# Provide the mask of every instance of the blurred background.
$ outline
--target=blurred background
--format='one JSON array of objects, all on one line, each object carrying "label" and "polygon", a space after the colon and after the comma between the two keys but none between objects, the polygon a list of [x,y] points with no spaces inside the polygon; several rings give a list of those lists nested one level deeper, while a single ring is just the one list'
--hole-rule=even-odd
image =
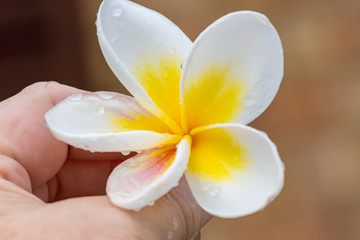
[{"label": "blurred background", "polygon": [[[278,95],[266,112],[250,125],[266,132],[277,145],[281,156],[286,166],[285,186],[280,196],[263,211],[238,219],[213,219],[202,231],[202,240],[250,240],[254,239],[279,240],[360,240],[360,62],[360,0],[244,0],[240,1],[230,0],[137,0],[136,2],[160,12],[172,20],[193,40],[208,25],[226,13],[239,10],[252,10],[261,12],[268,16],[278,31],[283,43],[285,58],[285,74]],[[107,66],[98,46],[95,25],[96,13],[101,0],[0,0],[0,100],[7,98],[35,81],[52,80],[89,90],[125,91]]]}]

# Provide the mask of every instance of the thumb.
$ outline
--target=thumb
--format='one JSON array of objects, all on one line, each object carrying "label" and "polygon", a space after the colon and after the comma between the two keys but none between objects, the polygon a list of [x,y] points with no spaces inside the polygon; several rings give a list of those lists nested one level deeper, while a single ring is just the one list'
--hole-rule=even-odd
[{"label": "thumb", "polygon": [[187,240],[194,239],[200,239],[200,229],[211,219],[211,215],[206,212],[199,206],[194,198],[184,176],[180,181],[178,186],[171,191],[159,200],[156,203],[153,207],[144,208],[142,213],[152,219],[151,225],[154,232],[155,239],[183,239]]}]

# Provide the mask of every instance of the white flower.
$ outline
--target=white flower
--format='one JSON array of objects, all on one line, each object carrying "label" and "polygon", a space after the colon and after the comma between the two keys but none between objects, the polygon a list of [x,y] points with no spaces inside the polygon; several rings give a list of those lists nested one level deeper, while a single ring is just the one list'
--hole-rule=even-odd
[{"label": "white flower", "polygon": [[130,151],[140,152],[115,168],[107,182],[107,194],[115,205],[128,209],[139,209],[152,203],[172,189],[184,173],[195,198],[203,209],[214,215],[222,217],[238,217],[260,210],[279,193],[283,185],[284,169],[275,146],[265,134],[245,125],[260,115],[272,101],[279,87],[283,74],[283,54],[280,40],[275,29],[264,15],[248,11],[237,12],[226,15],[211,25],[192,43],[181,30],[166,18],[158,13],[126,0],[105,0],[99,10],[97,24],[100,46],[109,65],[118,78],[134,97],[108,92],[102,92],[73,95],[57,105],[46,114],[46,122],[55,137],[73,146],[92,151],[109,152],[120,151],[126,154]]}]

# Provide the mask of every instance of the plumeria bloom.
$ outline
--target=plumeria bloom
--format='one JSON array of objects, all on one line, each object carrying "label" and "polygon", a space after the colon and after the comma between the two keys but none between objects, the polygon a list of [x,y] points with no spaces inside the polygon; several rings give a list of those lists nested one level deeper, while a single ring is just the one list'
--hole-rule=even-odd
[{"label": "plumeria bloom", "polygon": [[158,13],[127,0],[105,0],[100,6],[97,22],[98,38],[103,53],[113,72],[134,97],[108,92],[85,93],[70,96],[50,110],[45,116],[47,124],[55,137],[73,146],[91,151],[107,152],[138,153],[114,169],[108,179],[106,191],[112,203],[122,208],[137,210],[153,203],[173,188],[184,174],[192,192],[201,207],[211,214],[222,217],[237,217],[252,213],[265,207],[280,191],[283,185],[284,169],[275,146],[265,134],[246,125],[261,114],[272,101],[279,87],[283,74],[283,53],[280,39],[275,29],[264,15],[249,11],[234,12],[219,19],[211,25],[193,42],[172,22]]}]

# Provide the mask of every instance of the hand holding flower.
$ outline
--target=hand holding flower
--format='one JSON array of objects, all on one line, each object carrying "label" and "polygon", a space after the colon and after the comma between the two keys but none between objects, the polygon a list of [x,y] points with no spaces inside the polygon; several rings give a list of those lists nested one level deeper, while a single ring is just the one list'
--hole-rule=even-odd
[{"label": "hand holding flower", "polygon": [[99,42],[108,64],[119,79],[135,98],[113,93],[104,92],[80,94],[68,98],[46,113],[47,125],[57,138],[73,146],[91,151],[110,152],[139,152],[114,169],[107,182],[107,193],[113,203],[123,208],[137,210],[152,204],[178,184],[184,173],[194,197],[202,208],[211,214],[222,217],[237,217],[252,213],[265,207],[281,190],[283,183],[283,166],[275,146],[265,134],[245,125],[260,115],[272,101],[279,87],[283,73],[283,54],[280,40],[274,28],[264,15],[248,11],[231,13],[218,20],[206,29],[193,43],[172,23],[162,15],[126,0],[105,0],[100,7],[97,23]]},{"label": "hand holding flower", "polygon": [[92,153],[71,147],[55,139],[50,133],[44,122],[43,117],[46,111],[62,100],[70,95],[87,93],[77,89],[51,82],[44,82],[31,85],[18,94],[0,103],[0,235],[0,239],[33,240],[50,240],[65,239],[70,240],[93,239],[191,239],[209,219],[210,215],[201,210],[192,196],[185,180],[180,181],[179,186],[171,191],[154,205],[140,212],[129,211],[118,208],[112,204],[104,194],[106,181],[108,176],[114,167],[128,158],[120,153]]}]

